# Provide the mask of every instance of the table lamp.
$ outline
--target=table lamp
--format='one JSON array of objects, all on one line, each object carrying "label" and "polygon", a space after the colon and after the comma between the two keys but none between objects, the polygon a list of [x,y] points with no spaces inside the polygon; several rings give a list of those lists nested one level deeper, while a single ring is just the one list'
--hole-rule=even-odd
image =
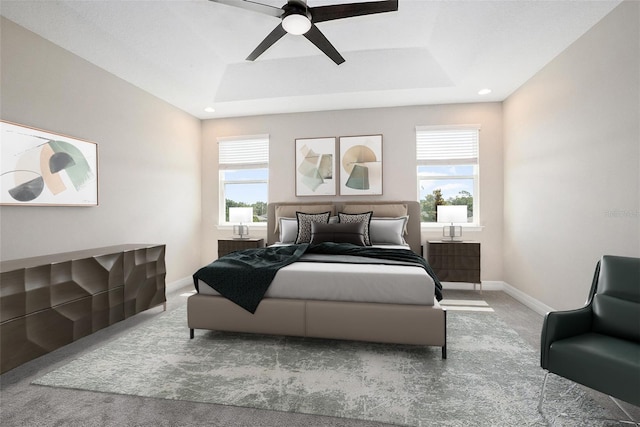
[{"label": "table lamp", "polygon": [[253,223],[253,207],[229,207],[229,222],[239,224],[233,226],[233,235],[239,235],[239,237],[234,237],[234,239],[247,239],[249,231],[248,227],[246,223]]},{"label": "table lamp", "polygon": [[467,223],[467,205],[437,205],[437,223],[450,223],[450,226],[443,226],[443,237],[449,237],[451,241],[462,241],[454,238],[462,236],[462,226],[455,226],[454,223]]}]

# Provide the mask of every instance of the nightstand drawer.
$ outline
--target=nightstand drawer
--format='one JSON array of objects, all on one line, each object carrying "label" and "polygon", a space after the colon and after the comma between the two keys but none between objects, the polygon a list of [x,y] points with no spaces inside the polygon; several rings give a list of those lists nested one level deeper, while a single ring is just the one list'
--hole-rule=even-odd
[{"label": "nightstand drawer", "polygon": [[481,283],[480,276],[480,270],[463,270],[441,269],[433,268],[436,275],[440,281],[449,282],[456,282],[477,283]]},{"label": "nightstand drawer", "polygon": [[229,253],[241,250],[264,247],[264,239],[250,238],[252,239],[218,239],[218,256],[219,258]]},{"label": "nightstand drawer", "polygon": [[480,256],[452,256],[432,255],[428,255],[428,261],[430,265],[437,265],[441,268],[446,269],[480,270]]},{"label": "nightstand drawer", "polygon": [[428,244],[428,254],[435,254],[443,256],[458,257],[480,257],[480,243],[474,242],[436,242],[430,241]]}]

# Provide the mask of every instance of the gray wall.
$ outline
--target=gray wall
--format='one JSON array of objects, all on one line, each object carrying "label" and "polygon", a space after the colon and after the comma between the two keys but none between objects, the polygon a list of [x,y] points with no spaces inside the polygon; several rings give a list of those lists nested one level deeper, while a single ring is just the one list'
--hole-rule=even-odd
[{"label": "gray wall", "polygon": [[191,275],[199,265],[200,253],[201,200],[200,175],[200,121],[13,23],[1,17],[1,119],[96,142],[98,146],[99,168],[99,207],[56,207],[0,206],[1,247],[0,258],[4,260],[124,243],[166,243],[167,281],[171,282]]},{"label": "gray wall", "polygon": [[583,304],[587,296],[596,262],[604,254],[640,256],[640,62],[639,30],[640,2],[630,1],[623,3],[550,63],[504,102],[504,280],[514,287],[556,309],[577,307]]},{"label": "gray wall", "polygon": [[[203,121],[203,262],[209,262],[216,257],[218,235],[230,235],[228,230],[217,229],[219,178],[216,166],[218,157],[216,137],[261,134],[270,134],[270,169],[269,202],[326,200],[332,197],[295,197],[295,138],[301,138],[377,134],[383,134],[383,195],[368,197],[366,199],[391,200],[417,200],[417,182],[415,152],[415,125],[481,124],[480,143],[480,212],[482,231],[464,233],[464,238],[482,241],[482,280],[502,280],[502,214],[503,210],[502,107],[502,103],[478,103],[351,110],[289,114],[209,120]],[[423,231],[423,241],[429,238],[441,238],[442,227],[430,232]],[[254,225],[251,230],[252,236],[267,236]],[[338,200],[358,199],[358,196],[345,197],[336,196]]]}]

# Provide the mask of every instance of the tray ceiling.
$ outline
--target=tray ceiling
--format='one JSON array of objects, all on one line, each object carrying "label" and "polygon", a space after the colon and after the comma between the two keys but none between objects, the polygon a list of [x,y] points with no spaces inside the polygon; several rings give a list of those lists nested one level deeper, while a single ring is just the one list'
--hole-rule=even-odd
[{"label": "tray ceiling", "polygon": [[[56,1],[1,0],[0,14],[113,74],[199,118],[225,117],[289,112],[468,102],[502,101],[613,9],[621,1],[459,1],[399,0],[399,11],[319,23],[319,27],[347,61],[338,66],[303,37],[287,34],[254,62],[244,61],[246,57],[279,22],[277,18],[206,0],[133,0]],[[307,0],[310,6],[350,2]],[[280,8],[285,0],[256,0]],[[477,95],[481,88],[493,89],[489,95]],[[216,107],[214,114],[203,111],[206,106]]]}]

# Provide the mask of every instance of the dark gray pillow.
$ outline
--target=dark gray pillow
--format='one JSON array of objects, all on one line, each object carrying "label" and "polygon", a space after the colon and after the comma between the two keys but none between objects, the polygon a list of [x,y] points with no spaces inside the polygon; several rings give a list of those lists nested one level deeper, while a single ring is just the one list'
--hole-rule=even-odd
[{"label": "dark gray pillow", "polygon": [[298,227],[296,240],[295,244],[305,243],[309,243],[311,239],[311,225],[314,223],[328,223],[331,212],[309,214],[301,212],[296,212],[297,219],[298,223]]},{"label": "dark gray pillow", "polygon": [[311,244],[316,244],[324,242],[349,243],[360,246],[365,246],[365,223],[362,222],[352,223],[340,223],[330,224],[312,223],[311,226]]},{"label": "dark gray pillow", "polygon": [[373,211],[368,212],[355,214],[338,213],[339,223],[364,223],[365,225],[364,235],[365,239],[365,245],[370,246],[371,244],[369,229],[371,219]]}]

